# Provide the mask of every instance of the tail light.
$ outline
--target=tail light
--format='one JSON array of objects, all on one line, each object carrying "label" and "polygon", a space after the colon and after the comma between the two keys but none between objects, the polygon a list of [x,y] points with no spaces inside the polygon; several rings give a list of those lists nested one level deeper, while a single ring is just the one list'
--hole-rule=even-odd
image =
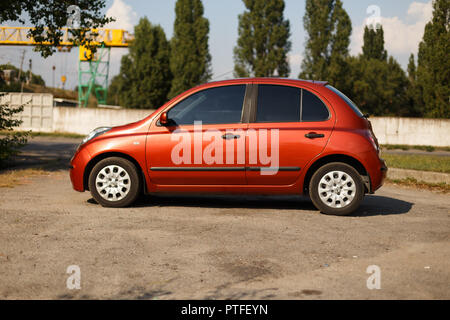
[{"label": "tail light", "polygon": [[377,151],[378,155],[380,155],[380,147],[378,141],[378,140],[375,135],[373,131],[371,122],[369,120],[368,122],[369,127],[368,134],[369,140],[371,141],[374,147]]}]

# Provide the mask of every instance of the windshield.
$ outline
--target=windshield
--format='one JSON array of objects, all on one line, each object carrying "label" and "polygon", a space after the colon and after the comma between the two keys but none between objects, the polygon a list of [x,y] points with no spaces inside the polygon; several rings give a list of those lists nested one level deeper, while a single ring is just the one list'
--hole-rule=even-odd
[{"label": "windshield", "polygon": [[342,98],[353,110],[359,117],[364,117],[364,115],[360,110],[355,103],[344,94],[337,89],[329,85],[326,86],[326,87],[334,92]]}]

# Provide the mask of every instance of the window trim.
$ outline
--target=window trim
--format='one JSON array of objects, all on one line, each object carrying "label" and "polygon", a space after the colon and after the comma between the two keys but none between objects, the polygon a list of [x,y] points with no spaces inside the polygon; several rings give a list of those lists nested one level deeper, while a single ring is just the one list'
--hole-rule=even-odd
[{"label": "window trim", "polygon": [[[287,124],[292,123],[290,124],[305,123],[315,123],[324,122],[328,121],[332,119],[332,113],[330,109],[324,99],[320,96],[312,89],[292,85],[284,84],[258,83],[253,85],[252,99],[252,110],[249,124],[250,123],[255,124],[261,124],[278,123]],[[266,85],[288,87],[295,88],[301,90],[300,99],[300,120],[293,122],[256,122],[257,117],[258,101],[259,85]],[[323,120],[311,121],[303,121],[303,90],[306,90],[318,98],[323,104],[327,110],[329,115],[327,119]]]},{"label": "window trim", "polygon": [[[240,122],[230,123],[205,124],[203,125],[227,125],[244,124],[249,122],[245,122],[246,114],[250,110],[252,109],[248,106],[251,104],[251,89],[252,83],[238,83],[234,84],[228,84],[210,87],[201,89],[194,92],[176,101],[158,114],[158,119],[156,123],[156,127],[166,127],[160,124],[159,118],[163,112],[167,113],[178,105],[182,102],[194,95],[201,92],[213,89],[236,86],[244,86],[245,88],[241,116]],[[176,124],[176,127],[192,126],[195,124]]]}]

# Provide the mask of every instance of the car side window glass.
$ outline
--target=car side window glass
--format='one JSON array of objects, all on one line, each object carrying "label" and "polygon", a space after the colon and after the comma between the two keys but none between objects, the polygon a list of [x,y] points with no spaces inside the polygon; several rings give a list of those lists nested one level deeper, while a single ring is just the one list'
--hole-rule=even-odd
[{"label": "car side window glass", "polygon": [[301,89],[293,87],[276,85],[258,85],[257,116],[255,121],[259,123],[292,122],[300,122],[300,101]]},{"label": "car side window glass", "polygon": [[180,102],[174,107],[169,110],[168,114],[168,118],[174,121],[178,125],[193,125],[195,121],[202,121],[202,124],[227,124],[240,123],[242,114],[246,85],[233,85],[208,89],[198,92],[192,95]]},{"label": "car side window glass", "polygon": [[327,108],[320,98],[315,95],[307,90],[303,89],[302,106],[302,121],[307,122],[325,121],[329,119],[330,114]]}]

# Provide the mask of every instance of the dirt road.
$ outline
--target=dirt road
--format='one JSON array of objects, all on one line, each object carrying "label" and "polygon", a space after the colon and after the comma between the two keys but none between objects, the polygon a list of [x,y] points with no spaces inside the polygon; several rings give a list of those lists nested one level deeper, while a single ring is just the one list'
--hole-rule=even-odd
[{"label": "dirt road", "polygon": [[[307,199],[296,197],[156,196],[143,199],[136,207],[125,209],[105,209],[96,204],[88,193],[77,193],[72,190],[67,171],[56,171],[43,176],[37,176],[14,188],[0,189],[0,299],[32,298],[99,299],[178,299],[183,298],[206,299],[343,299],[347,298],[366,299],[450,299],[450,196],[430,192],[386,186],[376,196],[367,196],[359,212],[354,217],[333,217],[320,215]],[[69,265],[79,265],[81,273],[81,290],[69,290],[66,286]],[[365,284],[370,275],[366,271],[369,265],[378,265],[381,271],[381,289],[369,290]]]}]

